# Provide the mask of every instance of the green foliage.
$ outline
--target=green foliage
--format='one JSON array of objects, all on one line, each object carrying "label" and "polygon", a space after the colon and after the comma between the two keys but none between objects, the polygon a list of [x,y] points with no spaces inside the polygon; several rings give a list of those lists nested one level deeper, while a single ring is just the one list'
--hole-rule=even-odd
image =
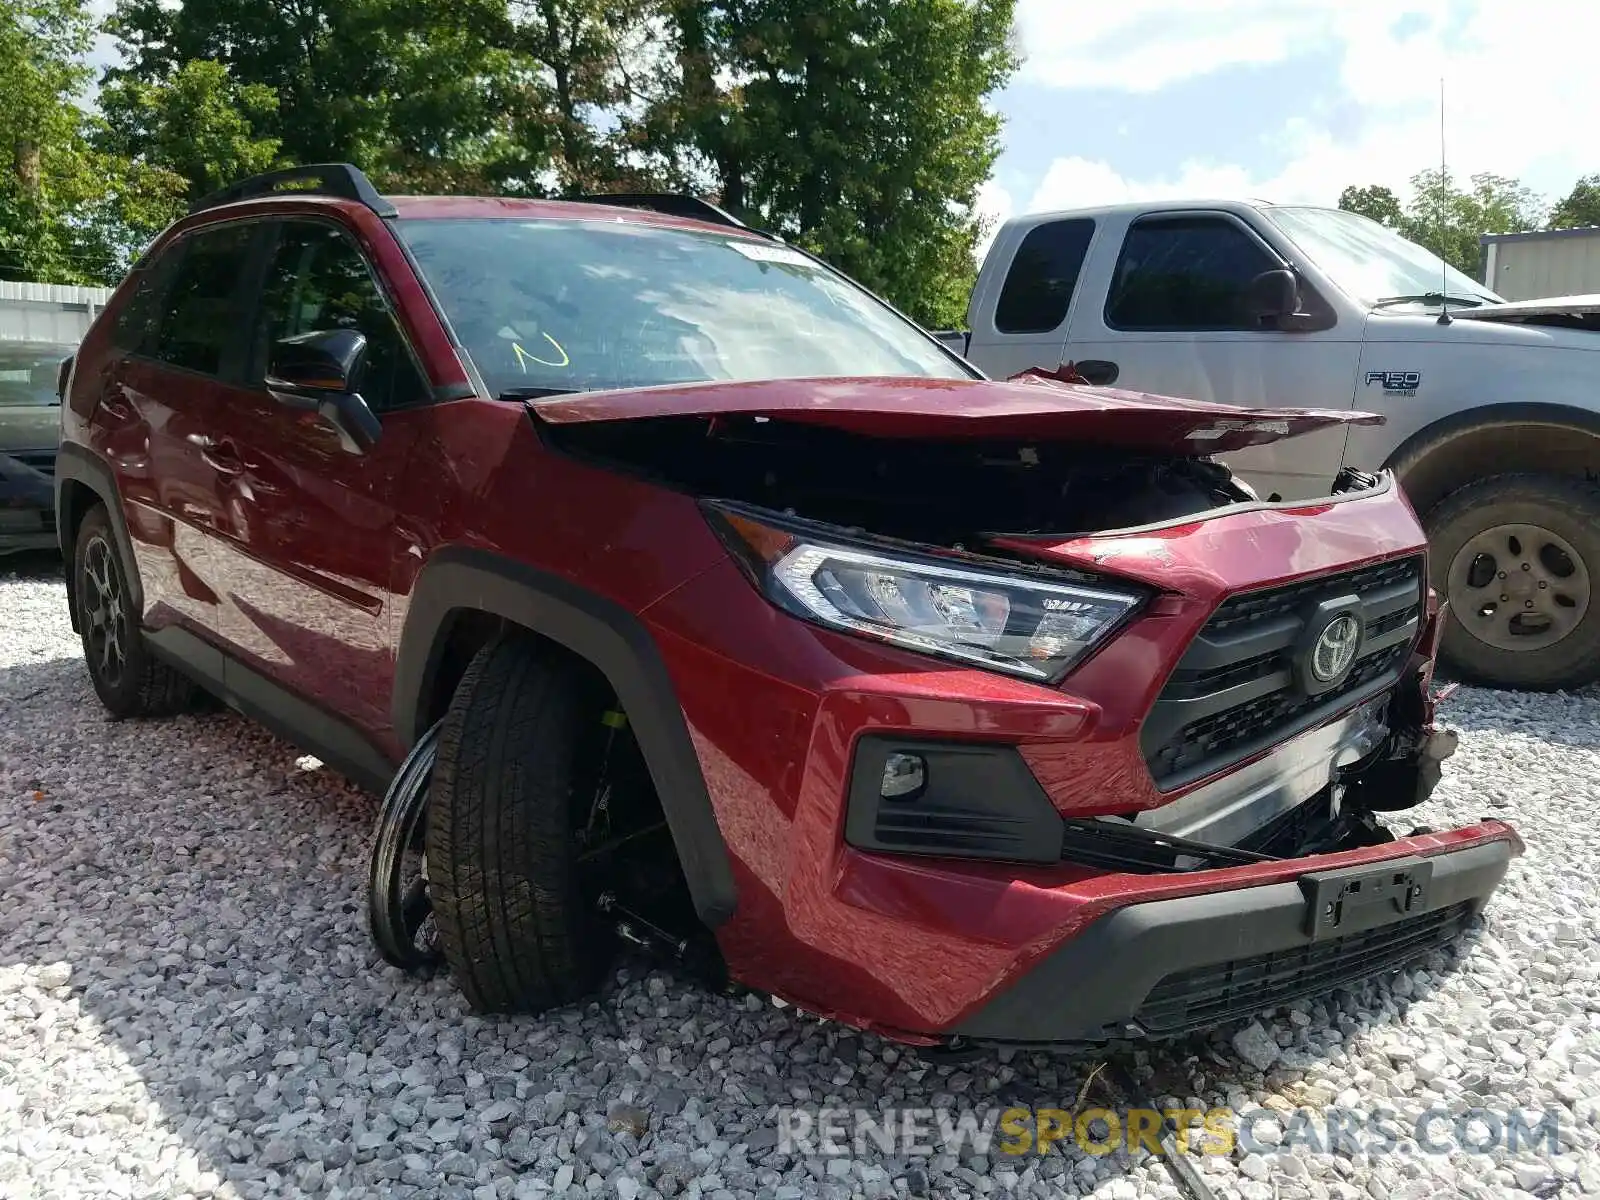
[{"label": "green foliage", "polygon": [[137,248],[174,213],[178,181],[168,172],[103,152],[97,145],[100,123],[79,104],[90,81],[85,59],[93,36],[93,21],[77,0],[0,0],[0,120],[0,278],[70,283],[101,283],[116,280]]},{"label": "green foliage", "polygon": [[1435,168],[1414,175],[1410,180],[1411,198],[1403,207],[1394,192],[1385,186],[1347,187],[1340,195],[1338,207],[1367,216],[1392,228],[1411,240],[1432,250],[1460,270],[1475,278],[1480,270],[1480,235],[1519,232],[1539,228],[1544,218],[1542,198],[1518,181],[1490,173],[1473,174],[1466,189]]},{"label": "green foliage", "polygon": [[1538,228],[1544,216],[1541,199],[1518,181],[1489,173],[1479,173],[1470,178],[1470,187],[1463,189],[1439,170],[1428,170],[1411,177],[1412,196],[1399,230],[1410,239],[1433,250],[1453,266],[1473,277],[1480,271],[1480,234],[1521,232]]},{"label": "green foliage", "polygon": [[1014,0],[183,0],[118,0],[105,26],[122,53],[89,106],[86,55],[94,30],[83,0],[0,0],[0,61],[23,64],[0,79],[0,147],[37,146],[39,169],[25,181],[10,171],[0,192],[0,261],[21,272],[53,278],[113,278],[136,247],[199,195],[278,164],[356,161],[387,191],[537,194],[665,188],[700,193],[824,256],[930,325],[958,322],[975,272],[976,196],[999,151],[1000,119],[986,103],[1017,67],[1011,34]]},{"label": "green foliage", "polygon": [[130,76],[106,84],[98,99],[107,124],[102,140],[107,151],[139,163],[157,164],[183,177],[190,201],[236,180],[271,168],[277,160],[278,138],[257,136],[256,128],[272,123],[277,111],[277,93],[262,84],[236,84],[222,64],[213,60],[192,60],[183,64],[165,84],[148,84]]},{"label": "green foliage", "polygon": [[1553,207],[1548,219],[1547,228],[1552,229],[1600,227],[1600,175],[1589,175],[1580,179],[1566,197]]},{"label": "green foliage", "polygon": [[1372,185],[1365,187],[1349,186],[1339,196],[1338,205],[1340,209],[1360,214],[1391,228],[1397,228],[1402,224],[1404,217],[1401,205],[1395,194],[1388,188],[1381,185]]},{"label": "green foliage", "polygon": [[972,255],[979,234],[975,198],[998,153],[1000,122],[985,100],[1007,80],[1017,64],[1010,39],[1014,0],[733,0],[727,3],[667,0],[662,9],[672,44],[640,113],[628,122],[625,141],[674,187],[712,191],[728,208],[817,252],[929,325],[959,322],[975,269]]}]

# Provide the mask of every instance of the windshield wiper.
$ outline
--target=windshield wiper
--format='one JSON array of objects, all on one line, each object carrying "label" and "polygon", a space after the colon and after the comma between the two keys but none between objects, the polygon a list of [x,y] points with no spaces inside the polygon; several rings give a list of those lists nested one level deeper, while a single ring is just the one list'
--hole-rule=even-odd
[{"label": "windshield wiper", "polygon": [[1374,301],[1373,308],[1378,309],[1408,303],[1441,304],[1462,305],[1470,307],[1478,307],[1486,302],[1480,298],[1440,292],[1429,292],[1420,294],[1385,297]]},{"label": "windshield wiper", "polygon": [[519,386],[500,391],[496,398],[501,401],[531,400],[561,395],[577,394],[591,390],[587,388],[551,386]]}]

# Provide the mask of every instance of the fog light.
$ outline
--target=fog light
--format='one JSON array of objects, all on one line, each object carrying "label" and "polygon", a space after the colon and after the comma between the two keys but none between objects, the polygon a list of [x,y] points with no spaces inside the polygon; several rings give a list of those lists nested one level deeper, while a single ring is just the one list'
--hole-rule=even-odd
[{"label": "fog light", "polygon": [[880,792],[883,799],[909,799],[922,791],[926,783],[926,762],[920,755],[896,752],[888,755],[885,762]]}]

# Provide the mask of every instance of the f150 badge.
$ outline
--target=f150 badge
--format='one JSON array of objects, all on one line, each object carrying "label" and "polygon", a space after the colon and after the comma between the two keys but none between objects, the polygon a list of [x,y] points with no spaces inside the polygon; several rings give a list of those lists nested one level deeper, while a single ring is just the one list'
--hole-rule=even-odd
[{"label": "f150 badge", "polygon": [[1370,387],[1375,384],[1381,384],[1383,393],[1387,395],[1415,396],[1420,386],[1422,375],[1416,371],[1368,371],[1365,378],[1366,386]]}]

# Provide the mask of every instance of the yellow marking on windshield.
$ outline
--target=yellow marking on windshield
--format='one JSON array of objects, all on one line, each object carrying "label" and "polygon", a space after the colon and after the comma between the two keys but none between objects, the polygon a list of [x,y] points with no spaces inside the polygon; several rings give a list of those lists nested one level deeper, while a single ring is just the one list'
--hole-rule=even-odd
[{"label": "yellow marking on windshield", "polygon": [[571,362],[570,357],[562,346],[550,334],[542,332],[541,335],[560,356],[560,361],[553,361],[542,358],[527,351],[517,342],[512,342],[512,348],[517,357],[520,369],[526,374],[528,361],[551,367],[562,368],[569,366]]}]

